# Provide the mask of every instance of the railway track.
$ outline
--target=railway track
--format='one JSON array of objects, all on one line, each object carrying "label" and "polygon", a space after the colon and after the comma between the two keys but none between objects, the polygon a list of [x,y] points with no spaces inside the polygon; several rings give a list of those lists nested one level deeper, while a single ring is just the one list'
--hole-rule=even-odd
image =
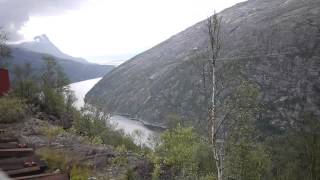
[{"label": "railway track", "polygon": [[34,149],[28,145],[20,142],[18,138],[7,137],[0,137],[0,170],[4,172],[8,176],[10,180],[66,180],[70,180],[69,176],[65,173],[52,173],[48,172],[48,167],[47,163],[39,158],[35,153]]}]

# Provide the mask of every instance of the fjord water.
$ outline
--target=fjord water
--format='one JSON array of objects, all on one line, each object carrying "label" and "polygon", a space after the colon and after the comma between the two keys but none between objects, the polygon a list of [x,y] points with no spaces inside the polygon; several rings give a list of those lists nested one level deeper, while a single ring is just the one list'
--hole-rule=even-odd
[{"label": "fjord water", "polygon": [[[110,118],[110,122],[115,125],[118,130],[122,129],[126,134],[131,135],[136,131],[140,131],[141,132],[140,137],[136,136],[133,136],[136,143],[141,144],[141,143],[151,147],[150,140],[147,139],[154,136],[157,136],[157,132],[151,130],[144,126],[141,122],[132,120],[123,116],[115,115]],[[77,101],[75,102],[75,106],[79,109],[85,105],[84,100],[85,96],[90,89],[103,78],[94,78],[96,79],[85,80],[87,81],[82,81],[70,84],[70,88],[74,91]]]}]

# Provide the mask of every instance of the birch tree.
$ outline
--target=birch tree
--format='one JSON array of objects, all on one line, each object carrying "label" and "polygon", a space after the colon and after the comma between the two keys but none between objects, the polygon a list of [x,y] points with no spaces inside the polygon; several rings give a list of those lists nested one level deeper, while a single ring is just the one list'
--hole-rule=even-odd
[{"label": "birch tree", "polygon": [[218,140],[218,132],[221,126],[220,125],[216,118],[216,112],[215,114],[216,104],[215,96],[216,92],[216,79],[215,75],[216,67],[216,62],[220,52],[221,46],[220,32],[221,24],[221,19],[223,18],[219,17],[215,12],[213,16],[208,18],[207,23],[209,37],[210,49],[211,52],[210,57],[211,69],[212,81],[211,102],[209,112],[209,116],[210,128],[209,132],[210,134],[209,136],[210,142],[212,146],[212,150],[214,155],[214,159],[213,160],[216,166],[217,172],[218,180],[222,180],[223,178],[223,140]]}]

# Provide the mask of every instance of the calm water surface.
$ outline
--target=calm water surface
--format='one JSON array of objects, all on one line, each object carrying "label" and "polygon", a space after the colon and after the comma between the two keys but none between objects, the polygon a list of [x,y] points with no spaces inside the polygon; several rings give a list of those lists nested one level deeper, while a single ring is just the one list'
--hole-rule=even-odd
[{"label": "calm water surface", "polygon": [[[158,136],[158,133],[149,129],[142,124],[141,122],[132,120],[122,116],[115,115],[110,118],[110,122],[115,125],[118,130],[122,129],[125,133],[131,135],[138,131],[140,132],[140,135],[134,137],[135,142],[139,144],[141,143],[147,145],[147,146],[151,146],[151,142],[150,142],[149,138],[153,136]],[[74,83],[70,84],[70,88],[74,91],[77,98],[75,105],[79,109],[84,106],[84,100],[85,96],[92,87],[102,79],[103,78],[95,78],[97,79],[92,79],[84,81]]]}]

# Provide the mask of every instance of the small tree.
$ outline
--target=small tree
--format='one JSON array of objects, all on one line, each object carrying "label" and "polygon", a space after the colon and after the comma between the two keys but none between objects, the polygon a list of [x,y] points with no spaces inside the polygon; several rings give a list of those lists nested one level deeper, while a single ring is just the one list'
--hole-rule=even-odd
[{"label": "small tree", "polygon": [[14,91],[15,95],[16,95],[22,98],[25,98],[27,101],[35,103],[37,100],[39,93],[39,88],[38,84],[35,79],[36,79],[36,75],[35,77],[32,71],[34,71],[33,70],[30,64],[26,64],[23,66],[15,66],[13,71],[15,78],[13,83]]},{"label": "small tree", "polygon": [[228,178],[240,180],[260,180],[267,176],[270,170],[270,166],[271,162],[269,156],[264,147],[259,141],[258,134],[262,134],[257,129],[255,125],[257,115],[260,110],[257,98],[259,94],[259,90],[252,84],[246,81],[243,81],[234,95],[233,108],[229,109],[230,123],[230,127],[228,127],[228,135],[226,139],[226,150],[225,167]]},{"label": "small tree", "polygon": [[39,84],[39,88],[41,93],[40,104],[43,110],[52,115],[57,116],[60,120],[60,124],[66,129],[72,127],[72,122],[75,116],[73,104],[75,100],[75,96],[68,85],[69,81],[64,73],[62,69],[56,61],[51,57],[47,57],[49,56],[43,58],[45,62],[45,65],[42,72]]},{"label": "small tree", "polygon": [[0,28],[0,68],[1,66],[5,67],[6,66],[5,59],[8,57],[10,57],[11,51],[8,45],[7,46],[8,38],[8,34]]},{"label": "small tree", "polygon": [[161,135],[161,139],[162,143],[156,147],[155,151],[158,156],[162,158],[165,165],[173,168],[177,170],[181,171],[183,177],[191,176],[196,174],[197,169],[197,165],[196,161],[192,158],[196,152],[197,148],[199,145],[199,137],[194,132],[192,128],[184,128],[179,125],[174,129],[168,130]]},{"label": "small tree", "polygon": [[208,161],[208,158],[212,158],[213,154],[209,145],[196,133],[192,127],[182,127],[179,123],[175,128],[169,129],[162,133],[160,138],[160,142],[155,147],[155,152],[152,159],[155,165],[154,174],[160,175],[161,170],[165,170],[171,178],[176,177],[173,179],[214,179],[214,164],[212,161]]},{"label": "small tree", "polygon": [[49,56],[46,56],[42,58],[45,62],[45,65],[42,76],[42,85],[46,87],[55,89],[61,92],[62,91],[63,91],[66,85],[69,84],[69,81],[63,71],[61,67],[61,66],[58,65],[54,58]]}]

